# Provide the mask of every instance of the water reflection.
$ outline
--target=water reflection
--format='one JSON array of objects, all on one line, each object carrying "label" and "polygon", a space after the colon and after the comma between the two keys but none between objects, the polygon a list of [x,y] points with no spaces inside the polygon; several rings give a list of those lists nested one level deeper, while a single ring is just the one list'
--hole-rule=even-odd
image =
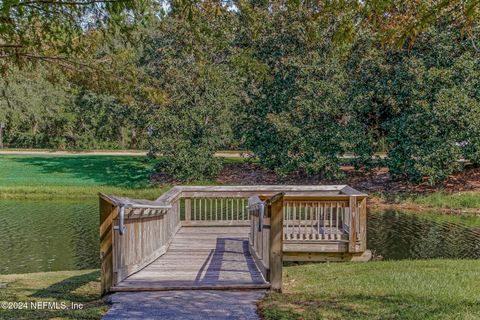
[{"label": "water reflection", "polygon": [[[98,201],[40,201],[18,200],[0,200],[0,274],[99,268],[98,214]],[[469,258],[480,258],[480,217],[448,216],[441,214],[412,214],[396,211],[368,213],[368,248],[385,259]]]},{"label": "water reflection", "polygon": [[98,206],[96,201],[81,202],[77,201],[52,201],[0,200],[0,274],[66,270],[99,268],[98,237]]},{"label": "water reflection", "polygon": [[[371,212],[368,216],[368,238],[367,247],[377,255],[381,255],[385,259],[393,260],[400,259],[458,258],[480,258],[480,223],[473,222],[473,227],[458,222],[466,218],[450,216],[448,220],[441,217],[445,215],[418,213],[408,213],[392,210],[382,212]],[[480,219],[473,217],[471,219]]]}]

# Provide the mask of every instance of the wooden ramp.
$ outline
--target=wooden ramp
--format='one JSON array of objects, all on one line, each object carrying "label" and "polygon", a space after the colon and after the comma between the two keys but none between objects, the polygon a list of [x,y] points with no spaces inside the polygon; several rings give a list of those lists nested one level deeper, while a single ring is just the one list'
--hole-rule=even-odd
[{"label": "wooden ramp", "polygon": [[127,278],[114,287],[111,291],[143,291],[172,290],[213,289],[264,289],[270,286],[264,279],[249,252],[248,243],[248,237],[249,227],[182,227],[174,237],[168,250],[165,254],[143,269]]}]

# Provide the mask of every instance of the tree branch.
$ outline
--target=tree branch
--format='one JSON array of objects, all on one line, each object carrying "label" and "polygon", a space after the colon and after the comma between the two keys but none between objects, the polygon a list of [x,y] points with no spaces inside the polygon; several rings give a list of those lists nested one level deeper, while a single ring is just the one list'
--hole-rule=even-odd
[{"label": "tree branch", "polygon": [[113,3],[122,2],[126,2],[129,0],[99,0],[77,1],[66,1],[44,0],[33,0],[31,1],[27,1],[18,3],[16,6],[26,6],[36,4],[46,4],[63,6],[64,5],[74,6],[85,5],[90,5],[100,3]]}]

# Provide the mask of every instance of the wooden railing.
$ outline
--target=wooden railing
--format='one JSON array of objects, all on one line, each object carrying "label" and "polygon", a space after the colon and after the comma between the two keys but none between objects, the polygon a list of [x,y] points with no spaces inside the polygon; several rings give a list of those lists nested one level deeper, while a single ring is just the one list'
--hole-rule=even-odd
[{"label": "wooden railing", "polygon": [[248,202],[249,204],[248,209],[250,216],[250,227],[249,248],[255,261],[266,281],[270,282],[271,289],[277,291],[281,291],[282,287],[283,243],[283,201],[284,193],[280,193],[263,201],[258,196],[250,197]]},{"label": "wooden railing", "polygon": [[[333,197],[320,196],[306,197],[285,197],[283,210],[284,222],[284,251],[289,253],[286,257],[287,261],[310,260],[315,260],[311,253],[361,253],[366,251],[366,196],[349,195]],[[322,260],[322,256],[316,258]]]},{"label": "wooden railing", "polygon": [[[135,200],[104,195],[100,194],[100,229],[102,276],[102,289],[104,293],[124,279],[153,261],[166,252],[177,230],[183,226],[247,226],[255,224],[256,217],[248,207],[247,199],[256,195],[262,202],[281,192],[285,194],[281,201],[275,204],[280,207],[282,225],[280,229],[283,257],[284,261],[313,260],[323,260],[326,253],[341,254],[328,259],[345,260],[345,253],[352,254],[361,253],[366,250],[366,195],[344,185],[330,186],[266,186],[175,186],[155,201]],[[259,236],[266,237],[271,230],[262,229],[262,235],[252,233],[250,241],[256,254],[260,260],[267,261],[265,254],[258,246],[261,242]],[[271,249],[266,270],[271,270]],[[268,225],[269,214],[267,210],[264,222]]]},{"label": "wooden railing", "polygon": [[225,225],[248,225],[249,215],[248,217],[247,203],[248,199],[244,197],[229,197],[209,196],[208,193],[198,197],[194,197],[184,198],[182,202],[183,214],[181,214],[182,220],[182,225],[187,226],[204,225],[202,226]]},{"label": "wooden railing", "polygon": [[284,203],[284,240],[302,240],[306,241],[315,240],[348,240],[350,220],[349,201],[324,201],[320,200],[302,201],[286,200]]},{"label": "wooden railing", "polygon": [[130,275],[140,270],[166,252],[170,243],[180,226],[178,201],[174,201],[169,205],[144,201],[131,201],[130,199],[120,198],[100,194],[100,236],[101,246],[100,251],[101,259],[102,281],[101,285],[102,293],[106,293],[110,288],[116,285]]}]

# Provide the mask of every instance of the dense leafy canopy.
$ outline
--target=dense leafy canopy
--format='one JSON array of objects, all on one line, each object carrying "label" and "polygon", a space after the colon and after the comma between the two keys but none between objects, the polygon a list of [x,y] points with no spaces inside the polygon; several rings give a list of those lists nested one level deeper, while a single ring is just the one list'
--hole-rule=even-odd
[{"label": "dense leafy canopy", "polygon": [[[164,173],[181,180],[201,179],[217,174],[221,164],[213,155],[217,149],[244,148],[252,150],[262,163],[280,173],[300,172],[328,177],[339,177],[340,156],[348,152],[354,153],[356,166],[371,166],[374,151],[388,152],[387,163],[393,175],[419,181],[426,178],[433,183],[462,168],[464,160],[480,164],[480,4],[475,0],[369,1],[272,1],[242,0],[230,2],[207,1],[137,2],[39,2],[3,1],[0,19],[8,22],[0,31],[0,54],[13,59],[0,61],[12,71],[1,81],[0,120],[7,123],[6,139],[9,146],[77,148],[103,148],[149,147],[152,155],[165,155],[158,167]],[[68,57],[81,57],[76,67],[59,75],[57,66],[42,65],[34,72],[18,64],[18,57],[27,57],[32,52],[52,62]],[[63,13],[53,16],[54,9]]]}]

